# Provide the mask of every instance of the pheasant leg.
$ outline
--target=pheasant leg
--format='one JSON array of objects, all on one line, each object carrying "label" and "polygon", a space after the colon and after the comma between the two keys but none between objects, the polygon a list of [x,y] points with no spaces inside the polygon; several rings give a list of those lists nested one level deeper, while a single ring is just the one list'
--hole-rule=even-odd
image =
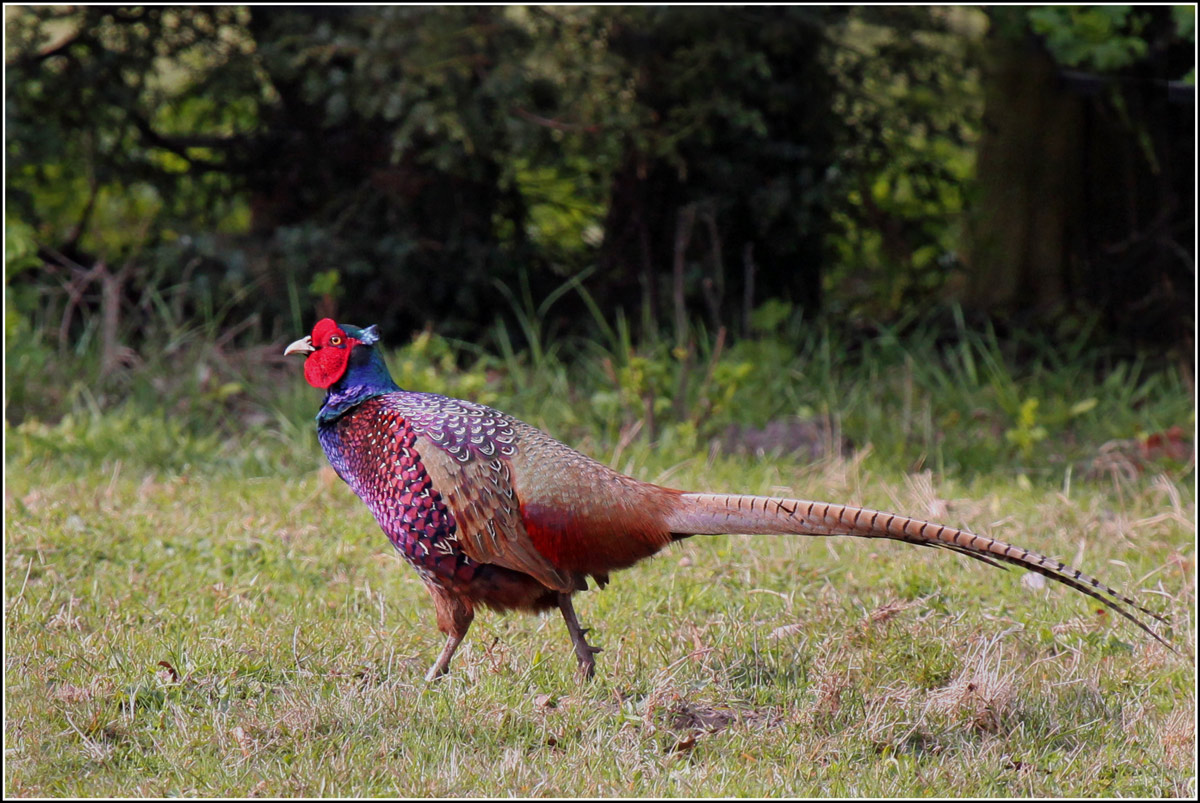
[{"label": "pheasant leg", "polygon": [[459,645],[465,637],[474,616],[473,607],[469,599],[453,593],[434,583],[427,582],[426,587],[434,602],[439,630],[447,635],[447,640],[437,660],[425,676],[426,681],[432,681],[447,673],[452,656]]},{"label": "pheasant leg", "polygon": [[574,610],[570,595],[562,592],[558,596],[558,606],[562,614],[573,643],[581,672],[586,679],[591,679],[594,674],[594,655],[602,651],[602,648],[589,645],[584,637],[588,630],[580,626]]},{"label": "pheasant leg", "polygon": [[425,675],[425,681],[431,682],[447,673],[451,659],[455,651],[464,638],[465,633],[461,635],[457,634],[451,634],[447,636],[446,642],[436,662]]}]

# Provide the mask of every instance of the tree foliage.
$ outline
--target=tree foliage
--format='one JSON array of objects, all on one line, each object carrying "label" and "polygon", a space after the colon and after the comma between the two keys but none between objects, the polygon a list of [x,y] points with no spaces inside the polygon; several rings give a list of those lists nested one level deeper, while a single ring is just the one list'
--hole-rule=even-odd
[{"label": "tree foliage", "polygon": [[[431,324],[446,334],[477,338],[497,315],[528,314],[570,280],[589,294],[560,293],[548,325],[581,331],[589,319],[627,316],[648,333],[671,330],[683,344],[690,319],[747,334],[760,304],[881,319],[933,302],[962,274],[963,220],[970,207],[981,104],[979,48],[987,18],[978,9],[803,7],[134,7],[13,7],[6,12],[9,225],[37,248],[41,268],[9,272],[19,313],[68,342],[87,335],[88,320],[120,321],[136,342],[156,316],[182,321],[219,312],[259,339],[302,329],[314,304],[322,315],[343,309],[401,331]],[[1042,35],[1050,49],[1084,66],[1155,57],[1158,27],[1140,9],[1014,10],[1017,29]],[[1009,24],[995,11],[992,27]]]}]

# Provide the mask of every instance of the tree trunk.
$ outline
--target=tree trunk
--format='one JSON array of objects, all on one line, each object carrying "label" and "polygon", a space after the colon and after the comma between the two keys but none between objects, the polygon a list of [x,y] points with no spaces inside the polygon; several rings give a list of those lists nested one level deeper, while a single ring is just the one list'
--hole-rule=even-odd
[{"label": "tree trunk", "polygon": [[977,153],[978,199],[972,219],[967,305],[998,315],[1020,310],[1042,316],[1062,307],[1073,285],[1071,255],[1078,245],[1075,223],[1081,207],[1083,114],[1081,98],[1067,95],[1059,88],[1055,66],[1050,57],[1024,42],[1014,42],[1004,37],[993,37],[986,65],[985,108],[983,130]]},{"label": "tree trunk", "polygon": [[1055,323],[1065,313],[1098,314],[1106,333],[1138,342],[1182,346],[1190,352],[1195,281],[1194,220],[1195,117],[1192,101],[1175,101],[1150,67],[1115,76],[1061,71],[1033,39],[999,33],[991,35],[985,66],[985,115],[977,156],[978,195],[973,206],[965,303],[971,309],[996,317],[1018,317],[1024,324]]}]

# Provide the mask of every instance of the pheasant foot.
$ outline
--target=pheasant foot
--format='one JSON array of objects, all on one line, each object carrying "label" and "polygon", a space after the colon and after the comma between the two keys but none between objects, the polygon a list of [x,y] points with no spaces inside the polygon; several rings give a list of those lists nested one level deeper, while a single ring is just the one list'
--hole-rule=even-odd
[{"label": "pheasant foot", "polygon": [[558,597],[558,606],[562,614],[573,643],[581,674],[587,679],[591,679],[594,674],[594,655],[603,649],[588,644],[585,638],[588,629],[582,628],[579,623],[574,610],[570,594],[560,593]]}]

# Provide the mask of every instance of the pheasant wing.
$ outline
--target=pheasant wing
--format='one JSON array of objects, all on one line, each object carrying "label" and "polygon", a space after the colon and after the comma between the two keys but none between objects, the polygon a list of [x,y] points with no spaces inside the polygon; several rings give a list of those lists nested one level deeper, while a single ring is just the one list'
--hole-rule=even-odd
[{"label": "pheasant wing", "polygon": [[419,437],[418,445],[431,480],[454,517],[460,546],[473,560],[498,565],[528,574],[549,588],[563,592],[587,587],[580,575],[554,566],[535,546],[524,526],[519,498],[515,492],[510,457],[516,453],[514,421],[502,413],[482,405],[433,394],[403,394],[402,411]]},{"label": "pheasant wing", "polygon": [[464,552],[478,562],[500,565],[530,575],[549,588],[561,591],[571,591],[579,588],[581,579],[570,572],[556,568],[536,548],[525,528],[512,480],[511,468],[507,460],[495,457],[490,460],[472,459],[463,463],[437,448],[424,450],[425,467],[456,522],[458,540]]}]

